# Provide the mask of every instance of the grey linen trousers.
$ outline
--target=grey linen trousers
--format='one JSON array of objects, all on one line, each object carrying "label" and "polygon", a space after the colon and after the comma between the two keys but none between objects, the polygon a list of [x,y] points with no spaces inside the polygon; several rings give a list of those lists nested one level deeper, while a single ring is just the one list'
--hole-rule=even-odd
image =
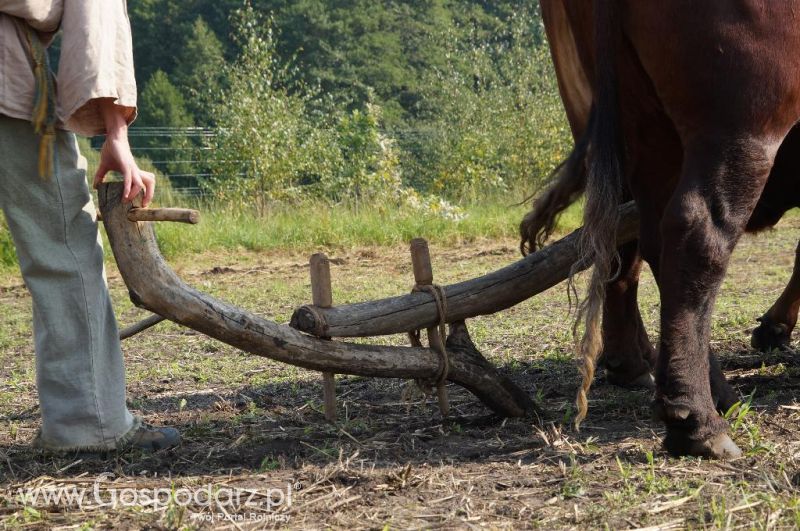
[{"label": "grey linen trousers", "polygon": [[138,427],[140,421],[127,410],[125,398],[125,374],[117,327],[105,279],[102,248],[98,233],[95,209],[87,186],[85,159],[80,156],[75,135],[64,131],[57,131],[54,176],[42,179],[38,174],[39,139],[29,122],[0,115],[0,203],[15,244],[23,278],[33,300],[33,323],[36,358],[36,376],[42,420],[42,426],[36,445],[58,450],[115,448]]}]

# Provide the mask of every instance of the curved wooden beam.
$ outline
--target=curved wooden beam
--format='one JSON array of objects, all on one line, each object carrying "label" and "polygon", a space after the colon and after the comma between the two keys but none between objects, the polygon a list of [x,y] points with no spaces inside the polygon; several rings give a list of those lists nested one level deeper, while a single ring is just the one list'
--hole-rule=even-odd
[{"label": "curved wooden beam", "polygon": [[[513,306],[567,279],[571,269],[580,257],[578,246],[581,228],[564,238],[504,268],[480,277],[444,287],[447,304],[446,323],[456,322],[480,315],[492,314]],[[440,321],[436,305],[431,296],[425,293],[413,293],[405,295],[330,308],[309,308],[304,306],[295,311],[289,326],[304,332],[332,337],[361,337],[394,334],[431,327]],[[621,245],[638,238],[639,217],[635,204],[630,202],[620,207],[620,221],[617,242]],[[579,264],[578,270],[587,269],[589,264]]]},{"label": "curved wooden beam", "polygon": [[[245,351],[278,361],[317,371],[366,376],[429,380],[435,378],[439,367],[438,357],[430,349],[355,344],[321,340],[265,319],[196,290],[185,284],[165,262],[158,248],[152,224],[148,221],[135,223],[128,220],[128,212],[134,206],[122,202],[122,183],[104,183],[98,189],[100,207],[111,246],[122,277],[134,304]],[[449,380],[470,390],[495,412],[504,416],[524,416],[535,409],[529,396],[512,382],[499,374],[480,353],[463,347],[463,339],[456,348],[448,350],[451,360]],[[453,329],[462,339],[466,329]]]}]

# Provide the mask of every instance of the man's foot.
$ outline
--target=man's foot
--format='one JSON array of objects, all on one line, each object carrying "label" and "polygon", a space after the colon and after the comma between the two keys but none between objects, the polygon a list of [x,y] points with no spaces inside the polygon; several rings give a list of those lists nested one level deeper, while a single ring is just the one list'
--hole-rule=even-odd
[{"label": "man's foot", "polygon": [[57,455],[63,455],[75,453],[82,455],[107,455],[113,453],[134,450],[149,452],[172,448],[180,444],[181,438],[177,429],[169,427],[159,427],[144,423],[137,416],[134,428],[118,441],[116,447],[62,447],[52,446],[42,441],[41,430],[32,442],[32,447]]},{"label": "man's foot", "polygon": [[169,427],[158,427],[142,423],[138,429],[133,433],[129,437],[122,449],[138,449],[149,452],[172,448],[180,444],[181,438],[177,429]]}]

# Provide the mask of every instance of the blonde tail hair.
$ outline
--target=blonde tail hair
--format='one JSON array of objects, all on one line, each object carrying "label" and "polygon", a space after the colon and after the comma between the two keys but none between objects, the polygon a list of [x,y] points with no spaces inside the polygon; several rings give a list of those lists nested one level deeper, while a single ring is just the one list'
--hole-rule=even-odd
[{"label": "blonde tail hair", "polygon": [[[624,151],[619,118],[615,56],[620,48],[622,33],[618,15],[618,0],[594,0],[595,62],[594,118],[588,131],[589,143],[587,158],[586,206],[584,212],[584,225],[580,240],[581,263],[595,263],[585,300],[579,306],[573,332],[576,339],[576,349],[582,380],[576,399],[577,413],[575,425],[577,430],[588,413],[588,394],[594,377],[596,364],[603,347],[601,324],[607,284],[616,274],[615,267],[617,260],[616,235],[619,222],[618,209],[622,201],[622,162]],[[582,321],[584,325],[582,337],[577,341]],[[572,275],[578,270],[574,266]]]}]

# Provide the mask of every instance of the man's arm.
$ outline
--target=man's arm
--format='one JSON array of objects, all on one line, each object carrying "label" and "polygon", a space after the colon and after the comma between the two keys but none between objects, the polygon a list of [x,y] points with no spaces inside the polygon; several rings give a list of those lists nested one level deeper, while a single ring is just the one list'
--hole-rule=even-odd
[{"label": "man's arm", "polygon": [[51,33],[57,31],[62,14],[63,4],[63,0],[0,0],[0,12],[23,20],[38,32]]},{"label": "man's arm", "polygon": [[84,135],[106,134],[106,139],[101,152],[100,163],[94,178],[95,187],[101,182],[108,171],[118,171],[124,178],[124,200],[129,201],[144,189],[143,205],[147,206],[153,197],[155,182],[153,174],[139,169],[131,152],[128,137],[128,126],[136,116],[136,86],[134,75],[130,24],[128,19],[125,0],[63,0],[62,30],[63,34],[58,79],[58,100],[60,114],[67,128]]},{"label": "man's arm", "polygon": [[105,133],[105,119],[98,103],[106,98],[112,99],[116,105],[124,109],[126,122],[130,124],[136,116],[137,95],[132,52],[131,30],[126,8],[125,0],[64,0],[61,50],[57,80],[59,114],[67,128],[79,134],[90,136]]},{"label": "man's arm", "polygon": [[106,128],[106,138],[101,151],[99,166],[94,177],[94,186],[97,187],[102,181],[108,171],[116,171],[123,175],[124,181],[123,201],[131,201],[144,189],[144,195],[142,206],[147,206],[153,198],[155,187],[155,174],[139,169],[130,149],[127,133],[128,128],[126,116],[128,112],[125,108],[115,104],[112,98],[102,98],[97,101]]}]

